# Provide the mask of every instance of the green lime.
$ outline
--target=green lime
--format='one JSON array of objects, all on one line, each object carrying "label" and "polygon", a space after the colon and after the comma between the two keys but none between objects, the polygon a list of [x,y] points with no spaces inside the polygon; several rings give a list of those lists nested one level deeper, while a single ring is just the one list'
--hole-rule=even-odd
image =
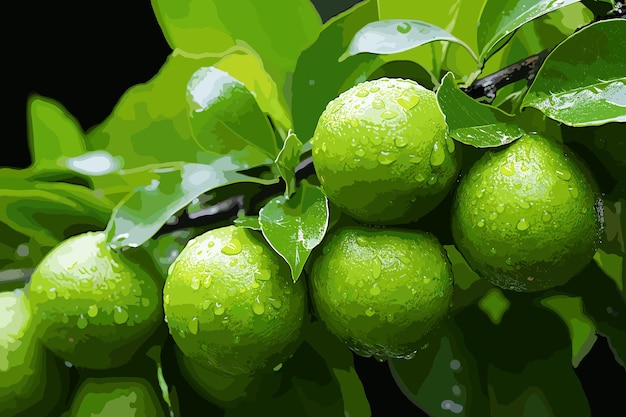
[{"label": "green lime", "polygon": [[12,291],[0,292],[0,415],[7,417],[22,415],[27,412],[38,416],[42,409],[49,410],[54,408],[55,404],[60,400],[63,382],[56,364],[52,363],[51,358],[39,340],[36,328],[33,324],[30,306],[26,295],[20,288]]},{"label": "green lime", "polygon": [[89,232],[68,238],[49,252],[35,270],[29,284],[29,296],[35,317],[43,328],[42,341],[48,348],[62,358],[78,367],[104,369],[119,366],[127,363],[143,342],[147,340],[162,322],[163,314],[161,299],[162,279],[144,262],[140,264],[130,258],[131,254],[136,257],[143,249],[137,248],[120,253],[110,250],[106,245],[104,232]]},{"label": "green lime", "polygon": [[444,117],[438,106],[435,94],[412,80],[383,78],[357,84],[329,103],[319,119],[312,141],[312,156],[316,172],[326,194],[331,201],[359,221],[371,224],[401,224],[417,220],[439,204],[455,183],[459,170],[459,156],[453,140],[448,136]]},{"label": "green lime", "polygon": [[191,240],[170,267],[164,290],[164,305],[167,323],[176,344],[186,356],[214,371],[226,375],[237,375],[248,374],[260,369],[270,369],[285,360],[299,344],[301,329],[306,317],[306,295],[303,281],[293,282],[288,265],[267,244],[263,237],[257,232],[234,226],[228,226],[209,231]]},{"label": "green lime", "polygon": [[147,381],[141,378],[121,377],[114,378],[88,378],[78,387],[70,409],[70,417],[166,417],[155,391]]},{"label": "green lime", "polygon": [[329,331],[345,342],[359,355],[386,358],[410,358],[420,348],[420,341],[446,317],[451,306],[453,293],[453,278],[450,264],[443,248],[434,236],[420,231],[358,227],[346,227],[339,230],[323,242],[321,254],[317,253],[311,272],[310,282],[311,296],[319,319],[325,323]]},{"label": "green lime", "polygon": [[544,290],[563,284],[585,267],[591,260],[599,243],[603,220],[602,201],[595,182],[586,169],[575,160],[570,150],[546,138],[536,135],[527,135],[500,149],[486,152],[471,168],[461,180],[454,202],[452,228],[455,243],[472,268],[491,283],[504,289],[525,292]]}]

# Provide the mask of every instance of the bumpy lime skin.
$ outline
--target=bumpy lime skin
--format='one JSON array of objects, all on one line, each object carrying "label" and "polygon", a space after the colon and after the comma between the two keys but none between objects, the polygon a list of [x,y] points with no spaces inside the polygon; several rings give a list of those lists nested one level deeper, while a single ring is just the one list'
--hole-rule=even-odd
[{"label": "bumpy lime skin", "polygon": [[[123,365],[128,362],[143,342],[149,338],[163,321],[162,297],[162,280],[154,270],[129,260],[124,254],[110,250],[106,245],[106,236],[104,232],[88,232],[70,238],[62,242],[46,255],[34,271],[28,288],[30,301],[35,319],[42,330],[42,342],[54,353],[78,367],[94,369],[106,369]],[[140,247],[132,251],[142,251]]]},{"label": "bumpy lime skin", "polygon": [[453,298],[453,277],[451,267],[443,248],[434,236],[424,232],[358,227],[346,227],[339,230],[322,244],[322,254],[317,254],[311,270],[310,285],[312,301],[319,319],[324,322],[329,331],[345,342],[353,351],[362,356],[375,356],[379,358],[410,358],[420,348],[420,343],[448,314]]},{"label": "bumpy lime skin", "polygon": [[602,201],[595,181],[583,165],[573,159],[573,154],[567,148],[539,135],[526,135],[502,149],[488,152],[478,160],[461,180],[456,195],[453,209],[452,230],[455,243],[472,268],[481,276],[500,288],[521,292],[531,292],[545,290],[564,284],[586,266],[591,260],[599,244],[603,222],[603,210]]},{"label": "bumpy lime skin", "polygon": [[459,152],[455,150],[454,141],[448,136],[443,115],[438,106],[435,94],[412,80],[383,78],[364,82],[348,90],[329,103],[320,118],[312,142],[312,156],[317,175],[329,199],[357,220],[370,224],[402,224],[417,220],[439,204],[455,183],[459,170]]},{"label": "bumpy lime skin", "polygon": [[228,226],[209,231],[190,241],[170,267],[164,290],[164,308],[170,332],[181,351],[192,360],[214,371],[227,376],[251,374],[260,369],[270,369],[287,359],[299,345],[302,325],[307,317],[305,288],[302,279],[294,283],[288,266],[266,243],[261,235],[251,230],[234,226]]}]

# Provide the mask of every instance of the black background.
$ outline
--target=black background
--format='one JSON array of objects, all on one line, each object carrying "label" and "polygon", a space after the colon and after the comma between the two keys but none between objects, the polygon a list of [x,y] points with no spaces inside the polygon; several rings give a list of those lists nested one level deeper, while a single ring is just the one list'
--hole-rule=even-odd
[{"label": "black background", "polygon": [[[27,141],[26,104],[29,95],[37,94],[57,100],[87,129],[99,123],[109,114],[124,91],[135,84],[145,82],[155,74],[163,63],[170,50],[162,35],[148,1],[113,1],[109,2],[20,2],[19,10],[12,9],[4,14],[4,48],[3,67],[4,79],[3,134],[5,146],[0,154],[0,166],[25,167],[30,164]],[[601,336],[592,351],[576,370],[583,384],[595,416],[614,415],[605,413],[601,410],[618,410],[624,399],[626,373],[616,363],[605,339]],[[374,416],[423,416],[396,387],[386,365],[374,360],[356,357],[356,370],[361,374]],[[324,20],[340,11],[347,9],[352,1],[328,1],[316,0],[315,4]]]}]

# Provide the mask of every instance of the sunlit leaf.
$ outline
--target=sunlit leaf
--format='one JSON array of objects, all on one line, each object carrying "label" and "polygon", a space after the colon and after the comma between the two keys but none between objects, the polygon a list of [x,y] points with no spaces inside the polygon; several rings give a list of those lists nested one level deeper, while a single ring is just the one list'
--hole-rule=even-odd
[{"label": "sunlit leaf", "polygon": [[28,106],[29,140],[33,165],[40,169],[56,169],[63,168],[67,158],[82,155],[85,151],[84,134],[79,123],[61,104],[51,99],[35,95],[29,98]]},{"label": "sunlit leaf", "polygon": [[626,62],[623,58],[626,54],[626,43],[621,41],[626,35],[626,23],[622,20],[607,20],[594,23],[576,33],[557,46],[546,59],[536,76],[521,106],[529,106],[537,108],[549,117],[571,126],[587,126],[598,125],[610,122],[626,122]]},{"label": "sunlit leaf", "polygon": [[501,0],[487,0],[481,14],[478,26],[478,45],[480,53],[480,61],[484,62],[506,42],[511,37],[514,32],[525,24],[552,11],[567,6],[580,0],[508,0],[503,3]]},{"label": "sunlit leaf", "polygon": [[452,74],[448,73],[444,77],[437,92],[437,100],[445,118],[451,136],[460,142],[477,147],[497,147],[511,142],[521,137],[524,133],[515,123],[515,119],[511,116],[494,107],[480,103],[468,96],[455,85]]},{"label": "sunlit leaf", "polygon": [[375,55],[357,55],[339,63],[339,59],[358,30],[368,23],[378,20],[378,15],[376,1],[366,0],[356,5],[347,11],[338,15],[324,24],[323,29],[314,43],[300,55],[293,77],[292,86],[292,110],[294,126],[294,131],[299,137],[301,141],[306,142],[312,137],[319,118],[329,101],[337,97],[341,93],[360,82],[365,81],[370,73],[385,61]]},{"label": "sunlit leaf", "polygon": [[296,179],[295,170],[300,161],[301,152],[302,148],[302,144],[296,135],[290,132],[284,142],[283,146],[278,155],[275,162],[277,168],[286,185],[285,193],[285,197],[290,197],[295,192],[296,186]]},{"label": "sunlit leaf", "polygon": [[570,297],[562,295],[557,295],[553,296],[549,296],[540,300],[541,304],[554,311],[564,322],[567,325],[572,343],[572,364],[575,368],[580,364],[581,360],[590,352],[597,338],[595,331],[595,327],[591,320],[584,315],[582,300],[580,297]]},{"label": "sunlit leaf", "polygon": [[174,214],[185,207],[196,197],[215,188],[239,182],[253,182],[263,184],[275,183],[276,179],[265,180],[238,173],[238,166],[233,164],[228,158],[224,157],[216,160],[210,165],[198,164],[174,164],[155,173],[159,175],[148,184],[139,188],[130,194],[116,206],[107,227],[107,236],[109,245],[113,248],[130,247],[139,246],[154,235],[166,222]]},{"label": "sunlit leaf", "polygon": [[342,55],[341,60],[360,53],[389,54],[403,52],[431,42],[440,41],[454,42],[464,47],[473,58],[477,59],[469,46],[459,39],[437,26],[418,20],[387,19],[369,23],[356,33],[346,52]]},{"label": "sunlit leaf", "polygon": [[296,193],[290,198],[279,196],[269,201],[259,212],[259,219],[262,232],[268,242],[277,253],[281,255],[290,266],[294,282],[298,280],[305,264],[311,252],[322,240],[327,230],[329,218],[329,211],[327,199],[318,186],[310,185],[303,180]]}]

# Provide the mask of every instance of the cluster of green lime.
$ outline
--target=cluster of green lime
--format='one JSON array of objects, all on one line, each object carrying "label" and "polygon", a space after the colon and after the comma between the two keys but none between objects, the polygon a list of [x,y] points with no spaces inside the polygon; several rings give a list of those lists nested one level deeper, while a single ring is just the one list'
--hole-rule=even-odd
[{"label": "cluster of green lime", "polygon": [[[453,242],[475,272],[494,285],[507,290],[529,292],[549,289],[566,283],[589,263],[600,241],[603,221],[602,200],[592,175],[567,148],[550,139],[529,133],[512,143],[484,153],[466,172],[461,172],[460,146],[450,137],[434,93],[411,80],[384,78],[360,83],[330,102],[320,118],[312,142],[312,155],[317,177],[327,198],[346,215],[348,221],[335,224],[311,257],[304,277],[294,281],[288,265],[256,230],[233,225],[216,228],[191,239],[171,264],[164,280],[144,248],[111,250],[104,231],[81,233],[58,244],[38,265],[24,290],[0,292],[0,415],[40,415],[40,408],[60,402],[70,366],[95,373],[130,366],[160,329],[170,333],[177,370],[200,395],[223,408],[232,407],[243,398],[269,393],[283,382],[268,377],[297,351],[304,326],[314,317],[358,355],[381,359],[412,357],[448,315],[455,295],[452,269],[444,248],[435,235],[417,228],[418,221],[438,208],[453,192],[451,227]],[[154,383],[133,375],[111,380],[85,373],[64,416],[166,415],[163,399],[156,394]]]},{"label": "cluster of green lime", "polygon": [[310,281],[311,294],[318,318],[326,324],[327,328],[358,354],[382,359],[399,357],[410,358],[417,352],[421,340],[446,317],[452,301],[453,281],[451,267],[443,248],[434,236],[414,228],[375,228],[370,225],[389,226],[406,224],[417,220],[435,208],[452,188],[458,175],[460,158],[453,140],[448,136],[444,118],[437,104],[435,94],[412,80],[383,78],[362,83],[350,89],[328,104],[320,118],[312,142],[313,162],[322,187],[329,200],[362,225],[341,228],[325,241],[312,267]]}]

